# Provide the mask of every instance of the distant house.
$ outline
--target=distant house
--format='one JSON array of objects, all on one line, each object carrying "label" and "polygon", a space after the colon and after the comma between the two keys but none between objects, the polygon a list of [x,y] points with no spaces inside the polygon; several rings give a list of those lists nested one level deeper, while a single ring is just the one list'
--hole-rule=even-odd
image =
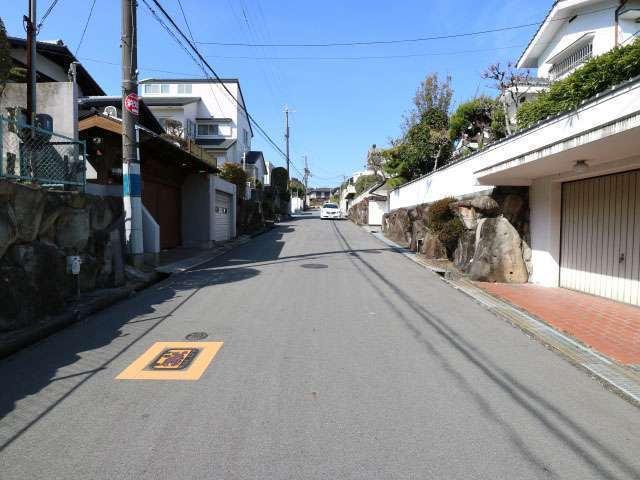
[{"label": "distant house", "polygon": [[[246,105],[238,79],[222,79],[221,81],[205,79],[151,79],[140,80],[142,98],[163,126],[186,139],[192,140],[216,158],[219,168],[227,162],[241,164],[244,154],[251,151],[252,129],[249,119],[245,111]],[[233,100],[232,95],[237,99],[240,105]]]},{"label": "distant house", "polygon": [[248,178],[254,179],[254,189],[255,187],[255,181],[259,181],[263,186],[265,183],[265,177],[267,174],[267,166],[262,151],[250,151],[246,153],[243,161]]},{"label": "distant house", "polygon": [[332,188],[312,188],[307,191],[307,204],[311,206],[319,206],[326,202],[328,202],[330,198],[332,193]]}]

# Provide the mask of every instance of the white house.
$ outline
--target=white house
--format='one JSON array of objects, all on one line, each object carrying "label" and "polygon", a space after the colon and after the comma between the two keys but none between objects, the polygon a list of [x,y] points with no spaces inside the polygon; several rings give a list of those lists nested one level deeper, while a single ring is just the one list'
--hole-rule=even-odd
[{"label": "white house", "polygon": [[[640,306],[640,78],[636,77],[583,102],[578,108],[545,120],[491,145],[479,152],[391,192],[389,200],[391,209],[435,201],[449,195],[460,196],[492,190],[493,186],[513,185],[530,187],[530,224],[533,271],[531,281],[546,286],[560,286]],[[568,75],[592,56],[603,54],[616,46],[630,42],[639,29],[640,1],[558,0],[518,61],[520,68],[537,68],[538,76],[552,81]]]},{"label": "white house", "polygon": [[168,124],[173,133],[193,140],[200,146],[208,151],[216,158],[219,167],[227,162],[241,165],[243,155],[251,150],[252,130],[246,110],[246,106],[239,81],[234,79],[211,80],[210,79],[146,79],[140,81],[142,97],[147,105],[163,125],[167,125],[167,120],[173,120],[179,123]]}]

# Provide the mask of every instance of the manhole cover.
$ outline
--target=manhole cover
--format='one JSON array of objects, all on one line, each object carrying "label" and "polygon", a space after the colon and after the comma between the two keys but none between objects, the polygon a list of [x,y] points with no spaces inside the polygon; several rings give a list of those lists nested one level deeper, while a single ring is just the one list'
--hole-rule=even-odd
[{"label": "manhole cover", "polygon": [[304,264],[300,266],[303,268],[312,269],[324,269],[329,267],[325,264]]},{"label": "manhole cover", "polygon": [[189,366],[199,353],[199,349],[195,348],[167,348],[148,365],[148,369],[153,370],[183,370]]},{"label": "manhole cover", "polygon": [[191,341],[195,341],[204,339],[208,337],[208,334],[205,332],[193,332],[186,335],[185,339]]}]

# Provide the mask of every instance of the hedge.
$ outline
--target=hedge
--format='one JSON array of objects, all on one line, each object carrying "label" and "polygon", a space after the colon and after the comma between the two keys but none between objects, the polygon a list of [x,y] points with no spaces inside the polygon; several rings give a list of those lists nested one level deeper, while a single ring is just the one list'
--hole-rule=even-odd
[{"label": "hedge", "polygon": [[541,93],[535,100],[522,104],[517,111],[517,121],[519,129],[526,128],[549,117],[577,108],[580,103],[613,86],[640,75],[640,39],[636,39],[632,44],[616,48],[604,54],[591,59],[567,77],[552,84],[548,91]]}]

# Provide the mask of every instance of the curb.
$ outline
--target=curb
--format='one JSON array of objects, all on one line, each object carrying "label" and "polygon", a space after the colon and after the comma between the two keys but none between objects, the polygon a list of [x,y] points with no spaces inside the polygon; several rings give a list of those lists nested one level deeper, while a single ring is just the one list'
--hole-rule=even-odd
[{"label": "curb", "polygon": [[419,260],[416,254],[384,237],[379,233],[362,228],[368,233],[400,254],[429,271],[453,288],[461,292],[498,317],[505,320],[562,357],[576,367],[588,374],[606,388],[635,406],[640,408],[640,375],[587,347],[516,306],[492,295],[477,287],[470,281],[463,279],[448,278],[440,272],[426,265]]}]

